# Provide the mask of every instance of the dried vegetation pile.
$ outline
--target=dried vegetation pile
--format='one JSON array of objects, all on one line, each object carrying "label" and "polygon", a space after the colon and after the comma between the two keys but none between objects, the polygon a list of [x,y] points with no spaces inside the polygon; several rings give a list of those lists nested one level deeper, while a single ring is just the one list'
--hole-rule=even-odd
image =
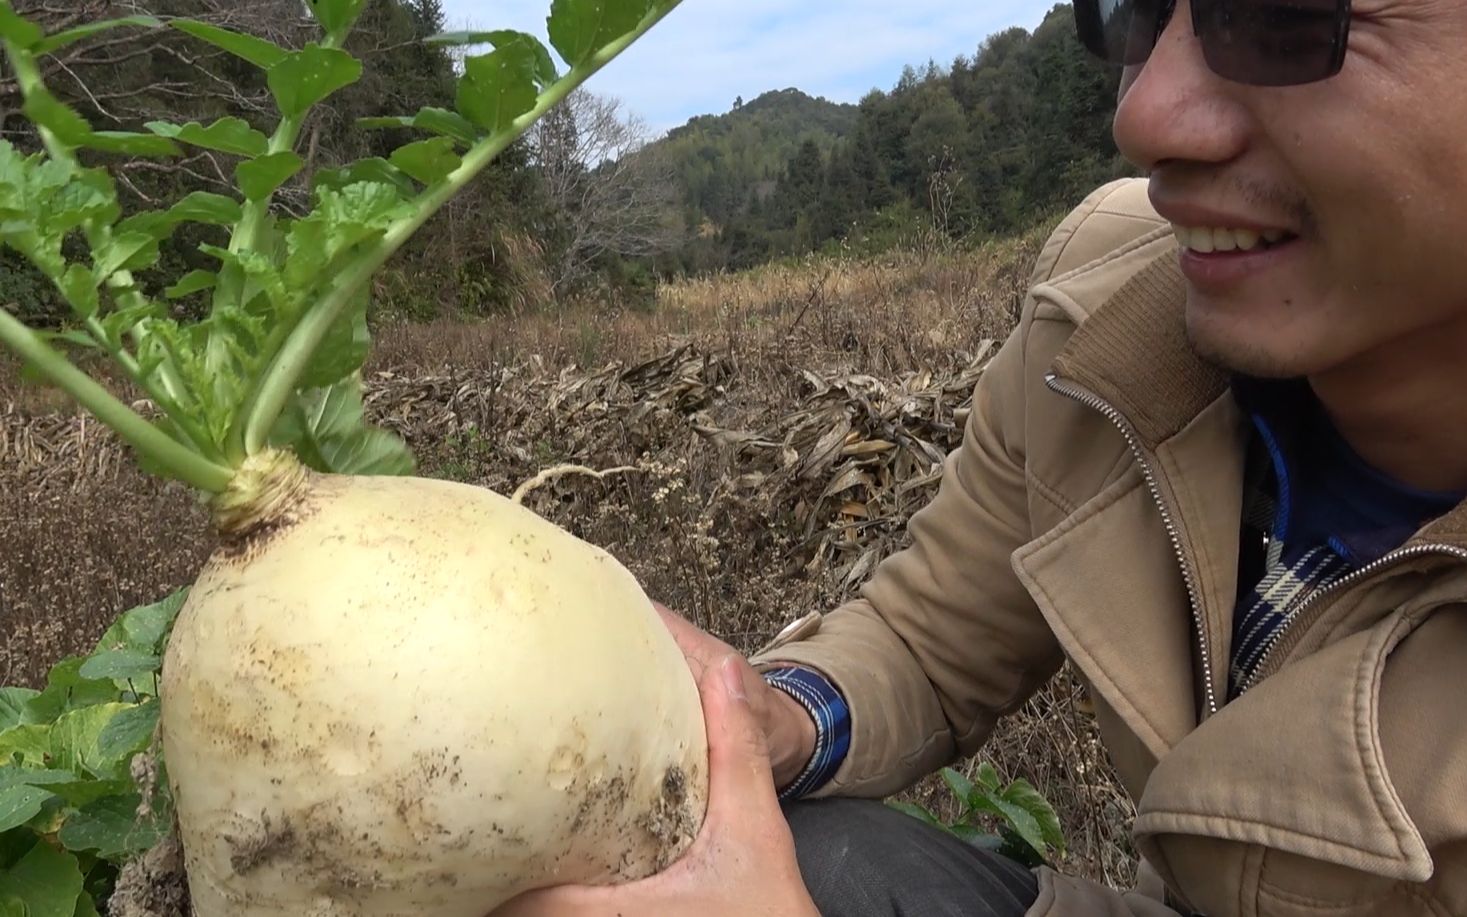
[{"label": "dried vegetation pile", "polygon": [[[653,311],[520,316],[491,325],[436,324],[382,329],[368,380],[370,413],[409,439],[426,474],[482,484],[506,494],[547,466],[562,463],[625,469],[605,478],[561,477],[536,490],[528,500],[536,510],[622,558],[653,595],[747,651],[795,616],[848,599],[879,560],[902,546],[906,520],[936,492],[943,460],[959,443],[974,384],[1012,319],[1041,234],[1000,248],[857,264],[820,260],[667,289]],[[144,478],[112,438],[43,395],[0,381],[0,616],[10,636],[0,651],[0,683],[33,682],[60,656],[90,645],[118,612],[188,581],[211,547],[205,517],[183,489]],[[999,734],[984,754],[1009,775],[1030,777],[1062,812],[1071,846],[1066,869],[1113,882],[1129,882],[1128,807],[1101,760],[1097,737],[1072,680],[1064,672]],[[911,794],[943,808],[935,781]]]}]

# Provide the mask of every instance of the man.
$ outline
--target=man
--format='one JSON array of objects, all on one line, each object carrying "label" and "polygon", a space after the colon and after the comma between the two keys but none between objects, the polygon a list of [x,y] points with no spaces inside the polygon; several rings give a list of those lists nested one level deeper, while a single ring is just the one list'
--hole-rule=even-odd
[{"label": "man", "polygon": [[[655,878],[613,889],[560,888],[518,901],[511,914],[862,915],[1467,915],[1467,528],[1467,152],[1466,3],[1440,0],[1230,0],[1078,1],[1076,14],[1089,47],[1127,65],[1114,131],[1120,150],[1150,178],[1102,188],[1068,218],[1043,251],[1020,325],[979,384],[964,446],[950,461],[938,496],[911,524],[912,546],[880,567],[858,601],[794,627],[747,666],[713,638],[669,618],[702,684],[710,719],[713,789],[708,826],[685,860]],[[982,745],[998,718],[1016,709],[1068,657],[1091,688],[1104,743],[1139,811],[1133,833],[1143,863],[1136,890],[1116,892],[1041,869],[1030,874],[866,801],[792,801],[781,820],[775,796],[880,798]]]}]

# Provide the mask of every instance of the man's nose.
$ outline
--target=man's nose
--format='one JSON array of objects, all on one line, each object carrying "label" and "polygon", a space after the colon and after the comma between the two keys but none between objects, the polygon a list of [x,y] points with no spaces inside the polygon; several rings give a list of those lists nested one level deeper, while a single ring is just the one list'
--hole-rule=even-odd
[{"label": "man's nose", "polygon": [[1129,67],[1123,77],[1113,132],[1118,149],[1132,164],[1149,173],[1169,162],[1220,163],[1237,157],[1247,145],[1249,129],[1248,111],[1239,98],[1244,87],[1225,80],[1208,69],[1200,39],[1193,33],[1191,0],[1179,1],[1146,63]]}]

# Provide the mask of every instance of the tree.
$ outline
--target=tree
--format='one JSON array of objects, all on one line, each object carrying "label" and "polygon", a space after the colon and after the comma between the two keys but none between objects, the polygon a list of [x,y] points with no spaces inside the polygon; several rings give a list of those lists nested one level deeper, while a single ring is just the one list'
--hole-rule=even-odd
[{"label": "tree", "polygon": [[656,148],[646,148],[651,131],[639,117],[625,111],[620,101],[579,89],[566,100],[558,112],[536,124],[529,136],[530,159],[553,207],[554,225],[549,235],[552,288],[556,293],[568,292],[587,279],[596,263],[609,257],[627,258],[655,256],[676,246],[683,238],[677,219],[678,198],[669,160]]}]

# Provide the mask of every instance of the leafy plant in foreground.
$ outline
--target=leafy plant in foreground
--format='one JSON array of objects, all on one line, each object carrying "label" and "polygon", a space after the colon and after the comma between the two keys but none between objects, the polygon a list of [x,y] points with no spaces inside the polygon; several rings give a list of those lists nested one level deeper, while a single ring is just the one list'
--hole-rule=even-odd
[{"label": "leafy plant in foreground", "polygon": [[[208,498],[222,530],[253,510],[272,484],[266,456],[287,454],[317,472],[407,476],[415,465],[405,443],[364,423],[359,372],[371,345],[366,320],[371,278],[423,224],[536,121],[670,12],[680,0],[553,0],[548,21],[550,41],[566,72],[535,37],[509,30],[439,35],[436,44],[493,47],[465,60],[454,107],[361,121],[367,129],[411,129],[421,137],[390,153],[311,174],[311,211],[293,219],[271,207],[277,192],[307,168],[296,144],[313,108],[362,77],[363,65],[343,48],[367,0],[306,0],[321,37],[298,50],[192,19],[137,16],[82,25],[50,36],[0,0],[0,43],[42,148],[32,153],[0,140],[0,243],[25,257],[50,281],[71,312],[71,328],[57,334],[34,331],[0,307],[0,343],[18,353],[32,372],[68,393],[131,445],[148,471],[187,483]],[[94,654],[57,664],[44,691],[0,688],[0,917],[69,917],[96,914],[122,861],[164,837],[173,822],[163,779],[137,780],[131,765],[151,742],[162,708],[158,676],[169,629],[186,597],[183,593],[126,615],[104,637]],[[280,116],[269,135],[232,116],[208,124],[152,122],[144,133],[97,130],[46,88],[40,64],[47,56],[86,38],[118,28],[173,29],[262,71]],[[191,148],[213,151],[233,163],[237,194],[193,193],[166,209],[124,214],[112,175],[91,162],[108,153],[167,160]],[[135,277],[159,265],[161,244],[187,223],[216,227],[228,241],[198,248],[209,266],[175,278],[161,297],[149,296]],[[69,362],[59,344],[96,350],[112,360],[155,406],[158,417],[145,417]],[[191,297],[206,306],[198,322],[179,321],[170,304]]]},{"label": "leafy plant in foreground", "polygon": [[[1045,798],[1025,779],[1016,779],[1005,785],[991,763],[978,764],[973,780],[953,768],[943,768],[941,775],[959,803],[960,813],[950,825],[924,807],[908,803],[889,803],[892,807],[977,846],[996,851],[1032,868],[1044,864],[1052,853],[1064,854],[1065,844],[1058,816]],[[996,825],[996,833],[986,828],[987,823]]]},{"label": "leafy plant in foreground", "polygon": [[75,917],[97,913],[95,902],[106,900],[122,862],[159,842],[172,828],[171,805],[162,776],[138,781],[131,768],[136,756],[152,744],[160,709],[157,680],[161,650],[187,591],[181,590],[158,603],[128,611],[103,636],[90,656],[65,658],[51,669],[46,687],[40,691],[12,687],[0,688],[0,916]]}]

